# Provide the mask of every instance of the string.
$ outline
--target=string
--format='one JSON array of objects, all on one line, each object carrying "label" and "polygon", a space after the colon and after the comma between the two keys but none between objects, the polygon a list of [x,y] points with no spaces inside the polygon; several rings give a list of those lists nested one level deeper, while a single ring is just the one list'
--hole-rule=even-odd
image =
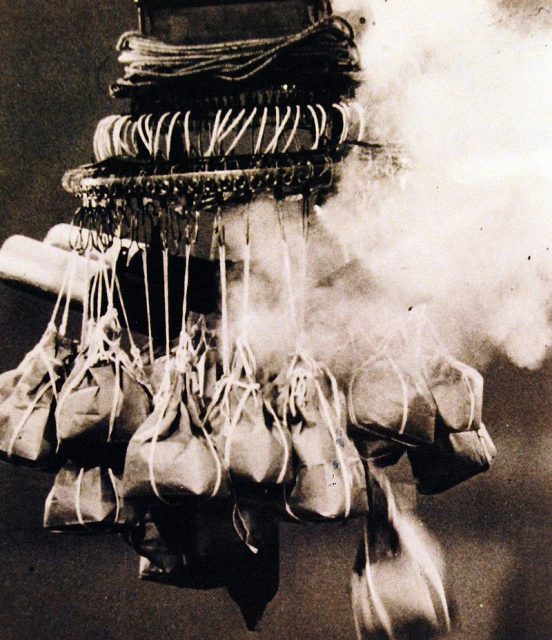
[{"label": "string", "polygon": [[296,114],[292,129],[290,133],[289,137],[282,151],[284,154],[288,149],[296,134],[299,123],[301,116],[301,109],[300,105],[296,105]]},{"label": "string", "polygon": [[114,524],[117,524],[119,519],[121,506],[119,494],[118,489],[117,480],[111,468],[107,468],[107,472],[112,484],[114,495],[115,500],[115,504],[116,510],[115,508]]},{"label": "string", "polygon": [[190,153],[191,145],[189,128],[190,112],[191,111],[187,111],[185,115],[184,122],[184,137],[186,152],[189,156]]},{"label": "string", "polygon": [[216,114],[214,122],[209,146],[206,151],[205,156],[210,156],[214,149],[218,132],[221,114],[221,110],[219,109]]},{"label": "string", "polygon": [[250,287],[251,250],[250,237],[250,222],[249,211],[246,209],[245,216],[245,231],[244,264],[243,293],[243,308],[242,313],[243,315],[242,334],[244,338],[248,335],[249,325],[249,309]]},{"label": "string", "polygon": [[239,141],[243,136],[245,132],[251,123],[257,112],[257,107],[254,107],[251,113],[247,119],[244,123],[240,130],[236,135],[231,145],[229,146],[224,155],[229,155],[234,148],[235,148]]},{"label": "string", "polygon": [[321,139],[324,136],[326,128],[327,122],[327,114],[325,109],[321,104],[317,103],[316,106],[319,110],[321,113],[321,118],[319,128],[320,135]]},{"label": "string", "polygon": [[187,335],[186,326],[187,306],[187,302],[189,286],[189,272],[191,252],[191,243],[186,241],[185,248],[185,262],[184,285],[183,291],[182,314],[182,323],[179,346],[181,349],[184,345],[185,336]]},{"label": "string", "polygon": [[318,118],[315,110],[313,106],[309,104],[307,107],[311,114],[312,115],[315,133],[315,139],[313,144],[310,150],[314,150],[318,149],[318,147],[320,136],[320,130]]},{"label": "string", "polygon": [[83,306],[81,330],[81,335],[80,339],[81,345],[85,343],[89,311],[90,299],[89,301],[91,283],[90,280],[90,249],[87,249],[85,253],[85,293],[83,301]]},{"label": "string", "polygon": [[221,137],[224,132],[225,128],[230,117],[233,111],[234,110],[230,108],[220,123],[218,129],[216,133],[215,141],[215,145],[217,148],[217,152],[220,156],[220,147]]},{"label": "string", "polygon": [[164,308],[165,332],[165,348],[167,359],[170,353],[170,331],[169,308],[169,283],[168,260],[168,248],[164,246],[162,255],[163,265],[163,278]]},{"label": "string", "polygon": [[241,121],[246,112],[244,107],[224,132],[219,136],[218,140],[219,144],[224,141],[229,134],[234,130]]},{"label": "string", "polygon": [[229,362],[230,355],[229,338],[228,315],[227,285],[226,262],[226,250],[224,228],[218,213],[217,230],[219,253],[220,276],[221,282],[221,302],[222,344],[223,372],[225,376],[228,376],[230,371]]},{"label": "string", "polygon": [[76,254],[73,252],[70,259],[70,267],[69,265],[70,272],[67,285],[67,290],[65,296],[65,303],[61,323],[59,328],[59,332],[61,336],[65,336],[67,328],[69,311],[73,286],[76,267]]},{"label": "string", "polygon": [[169,160],[171,159],[171,148],[174,129],[178,120],[181,115],[181,111],[177,111],[173,116],[169,125],[166,140],[166,159]]},{"label": "string", "polygon": [[303,228],[300,257],[301,274],[300,279],[300,291],[301,289],[299,312],[299,327],[298,339],[302,343],[304,340],[305,329],[306,311],[307,285],[308,269],[308,259],[307,255],[308,243],[308,238],[310,222],[310,194],[304,194],[303,199],[302,222]]},{"label": "string", "polygon": [[254,150],[254,154],[258,154],[260,150],[263,136],[266,125],[268,113],[268,108],[264,106],[260,127],[258,134],[257,139]]},{"label": "string", "polygon": [[75,499],[75,508],[78,522],[82,526],[86,528],[86,524],[84,520],[81,508],[81,490],[82,482],[84,474],[84,468],[80,468],[75,487],[76,492]]},{"label": "string", "polygon": [[154,139],[153,148],[153,156],[155,159],[158,155],[160,150],[161,131],[163,124],[167,118],[171,115],[170,112],[163,113],[158,122]]},{"label": "string", "polygon": [[339,144],[343,144],[347,137],[348,131],[348,119],[345,110],[341,104],[335,103],[332,106],[339,111],[342,117],[342,130],[340,135]]},{"label": "string", "polygon": [[58,294],[49,323],[50,325],[55,327],[58,313],[61,304],[61,300],[63,299],[72,266],[71,257],[70,257],[66,268]]},{"label": "string", "polygon": [[284,272],[290,310],[291,319],[296,336],[298,333],[298,325],[295,301],[293,290],[293,282],[291,268],[291,259],[286,234],[281,205],[278,200],[276,203],[276,209],[279,226],[283,247],[283,258]]},{"label": "string", "polygon": [[148,339],[148,345],[150,364],[153,367],[154,357],[152,327],[151,304],[150,299],[149,281],[148,270],[147,249],[142,249],[142,258],[144,277],[146,308],[147,321]]}]

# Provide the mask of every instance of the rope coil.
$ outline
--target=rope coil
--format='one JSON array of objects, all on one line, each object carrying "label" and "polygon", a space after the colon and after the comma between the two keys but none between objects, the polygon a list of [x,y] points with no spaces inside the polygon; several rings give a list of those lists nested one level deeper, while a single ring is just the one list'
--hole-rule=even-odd
[{"label": "rope coil", "polygon": [[346,20],[337,16],[329,16],[298,33],[280,37],[195,45],[172,45],[136,32],[125,32],[117,44],[117,49],[120,53],[119,60],[124,66],[124,77],[119,79],[112,88],[112,94],[122,87],[141,87],[154,86],[165,80],[186,79],[202,75],[215,79],[232,82],[239,82],[249,79],[279,60],[283,62],[284,67],[291,70],[304,69],[314,65],[325,70],[341,73],[349,73],[359,70],[359,57],[352,28]]}]

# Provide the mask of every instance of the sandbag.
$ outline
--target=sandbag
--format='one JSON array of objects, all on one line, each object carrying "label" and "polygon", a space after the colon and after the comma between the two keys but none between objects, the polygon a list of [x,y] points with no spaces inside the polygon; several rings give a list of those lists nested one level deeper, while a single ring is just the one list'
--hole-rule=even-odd
[{"label": "sandbag", "polygon": [[17,368],[0,375],[0,453],[8,458],[29,463],[47,464],[55,458],[56,443],[55,424],[53,418],[54,404],[58,387],[65,378],[73,360],[73,349],[70,341],[58,333],[54,325],[50,324],[39,342],[26,356]]},{"label": "sandbag", "polygon": [[423,377],[414,372],[402,370],[392,357],[383,352],[355,371],[350,382],[348,392],[348,410],[350,423],[354,428],[357,436],[364,432],[409,445],[424,444],[432,444],[434,437],[436,408],[435,402]]},{"label": "sandbag", "polygon": [[120,345],[121,330],[118,324],[116,311],[112,310],[99,321],[94,329],[95,335],[91,343],[77,358],[73,369],[61,390],[56,412],[57,436],[62,443],[82,438],[105,442],[128,442],[141,424],[145,421],[151,410],[151,395],[147,384]]},{"label": "sandbag", "polygon": [[434,445],[430,448],[413,448],[408,450],[408,455],[416,482],[418,491],[423,494],[433,494],[440,493],[457,485],[480,473],[488,470],[496,453],[496,448],[485,426],[481,424],[477,429],[460,432],[451,432],[443,428],[438,428],[437,434]]},{"label": "sandbag", "polygon": [[382,478],[374,486],[380,497],[371,490],[370,513],[367,519],[363,540],[360,544],[352,577],[351,593],[357,638],[361,640],[426,640],[439,637],[449,632],[452,625],[450,599],[445,589],[444,570],[439,550],[436,544],[413,516],[400,513],[396,507],[388,482]]},{"label": "sandbag", "polygon": [[217,446],[223,454],[223,461],[231,477],[235,481],[269,484],[283,484],[292,478],[291,435],[263,398],[260,385],[255,379],[255,366],[253,356],[247,346],[238,340],[236,344],[236,351],[229,374],[220,380],[212,402],[207,412],[207,419],[212,429]]},{"label": "sandbag", "polygon": [[127,450],[124,475],[124,492],[127,497],[151,498],[156,497],[162,500],[169,500],[185,496],[220,497],[228,494],[228,479],[211,438],[205,429],[192,423],[185,402],[185,390],[182,375],[172,366],[168,366],[164,383],[155,398],[153,411],[131,439]]},{"label": "sandbag", "polygon": [[275,384],[279,388],[278,411],[284,424],[291,428],[295,478],[290,491],[286,493],[286,511],[294,520],[310,520],[347,518],[366,513],[367,509],[366,485],[363,465],[357,450],[347,435],[343,395],[339,394],[336,381],[329,371],[320,367],[306,355],[298,355],[292,359],[291,365],[283,377]]},{"label": "sandbag", "polygon": [[436,354],[426,365],[424,373],[427,384],[435,401],[438,417],[447,428],[456,431],[463,431],[478,428],[482,423],[483,378],[478,371],[446,354]]},{"label": "sandbag", "polygon": [[133,508],[122,496],[121,478],[110,468],[93,467],[88,469],[80,468],[71,462],[67,462],[60,470],[56,476],[53,486],[46,500],[43,524],[45,528],[55,531],[62,531],[74,529],[93,532],[121,530],[130,526],[135,522],[135,513]]}]

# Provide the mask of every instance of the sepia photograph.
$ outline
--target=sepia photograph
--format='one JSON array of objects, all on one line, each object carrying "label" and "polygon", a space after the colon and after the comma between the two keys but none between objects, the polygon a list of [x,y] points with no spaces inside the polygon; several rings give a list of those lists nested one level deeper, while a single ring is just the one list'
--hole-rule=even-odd
[{"label": "sepia photograph", "polygon": [[552,267],[552,0],[223,0],[0,0],[0,469],[0,639],[10,640],[552,640]]}]

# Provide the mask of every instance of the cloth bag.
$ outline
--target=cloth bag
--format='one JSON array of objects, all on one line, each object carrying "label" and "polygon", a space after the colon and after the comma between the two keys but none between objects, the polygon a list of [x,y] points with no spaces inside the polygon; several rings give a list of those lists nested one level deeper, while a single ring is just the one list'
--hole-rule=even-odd
[{"label": "cloth bag", "polygon": [[482,424],[483,378],[478,371],[445,353],[436,353],[426,365],[424,373],[427,384],[435,401],[438,417],[447,428],[454,431],[465,431],[471,429],[476,429]]},{"label": "cloth bag", "polygon": [[130,526],[135,522],[136,515],[132,506],[123,499],[121,477],[109,468],[94,467],[86,469],[81,468],[69,461],[60,470],[56,476],[53,486],[46,500],[43,524],[45,528],[55,531],[62,531],[74,529],[93,532],[121,530]]},{"label": "cloth bag", "polygon": [[407,451],[418,491],[423,494],[433,494],[440,493],[461,483],[478,474],[488,470],[496,453],[496,448],[485,426],[481,423],[478,428],[461,432],[451,432],[444,428],[438,428],[434,445],[430,448],[412,448]]},{"label": "cloth bag", "polygon": [[228,495],[228,479],[210,435],[201,425],[193,424],[185,403],[185,381],[172,360],[167,366],[164,382],[154,400],[153,412],[131,438],[126,455],[124,477],[124,492],[127,497],[142,498],[158,498],[163,501],[187,496],[220,497]]},{"label": "cloth bag", "polygon": [[444,569],[438,547],[415,519],[398,512],[389,484],[384,477],[371,483],[370,510],[365,529],[364,538],[359,547],[352,578],[351,593],[357,638],[361,640],[424,640],[440,637],[450,631],[452,624],[449,601],[444,584]]},{"label": "cloth bag", "polygon": [[58,387],[65,377],[71,364],[73,353],[71,342],[59,334],[54,325],[50,324],[40,341],[27,355],[17,368],[0,375],[0,453],[8,458],[29,463],[47,464],[55,458],[56,444],[55,424],[53,416]]},{"label": "cloth bag", "polygon": [[88,345],[77,358],[73,369],[61,390],[56,412],[57,435],[61,443],[84,438],[106,442],[128,442],[140,425],[145,421],[151,410],[151,394],[146,381],[121,346],[121,330],[115,309],[111,309],[96,322],[92,323]]},{"label": "cloth bag", "polygon": [[434,439],[436,407],[435,402],[423,377],[415,372],[403,370],[393,358],[384,352],[379,354],[355,371],[350,381],[348,392],[348,407],[349,419],[357,437],[363,432],[409,445],[431,444]]},{"label": "cloth bag", "polygon": [[[53,416],[58,390],[70,371],[75,355],[74,345],[65,335],[67,326],[72,285],[74,274],[74,262],[70,259],[49,324],[39,342],[25,357],[17,368],[0,375],[0,454],[16,461],[47,466],[55,460],[56,446],[55,422]],[[64,296],[65,302],[58,329],[57,319]]]},{"label": "cloth bag", "polygon": [[366,513],[368,507],[364,469],[359,454],[346,432],[346,417],[343,398],[339,393],[336,380],[327,369],[320,367],[308,355],[298,354],[292,360],[288,370],[276,385],[279,390],[278,413],[284,424],[290,428],[294,455],[295,477],[290,492],[286,491],[285,507],[287,514],[296,520],[342,519]]},{"label": "cloth bag", "polygon": [[273,484],[283,484],[292,478],[291,435],[271,409],[269,404],[263,399],[260,385],[255,379],[255,364],[253,355],[247,345],[239,339],[236,342],[236,350],[229,374],[220,380],[206,418],[213,432],[215,441],[223,455],[223,461],[233,481]]}]

